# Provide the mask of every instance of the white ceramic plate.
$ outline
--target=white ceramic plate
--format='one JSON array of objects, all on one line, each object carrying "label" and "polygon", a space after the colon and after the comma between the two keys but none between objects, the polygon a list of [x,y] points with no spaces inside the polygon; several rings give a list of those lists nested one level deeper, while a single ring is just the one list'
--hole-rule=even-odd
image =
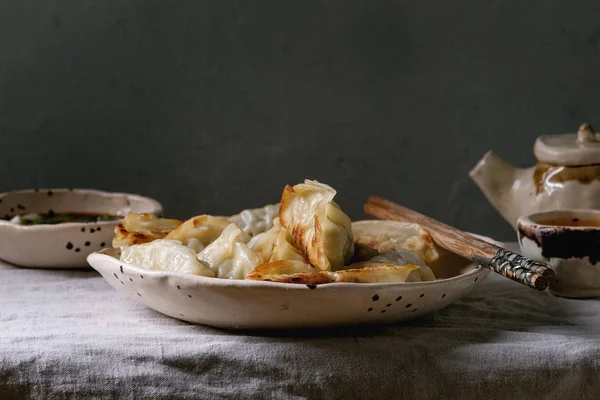
[{"label": "white ceramic plate", "polygon": [[87,267],[86,256],[111,244],[117,221],[108,221],[84,223],[66,223],[62,224],[25,226],[12,223],[6,220],[18,214],[37,213],[47,213],[51,210],[57,213],[67,213],[71,212],[108,214],[118,216],[124,216],[130,211],[141,213],[161,214],[163,208],[156,200],[132,194],[107,192],[84,189],[32,189],[9,192],[0,194],[0,216],[4,218],[0,222],[0,258],[15,265],[26,267],[59,268]]},{"label": "white ceramic plate", "polygon": [[121,262],[118,258],[119,249],[106,249],[87,258],[90,265],[101,273],[111,286],[153,309],[171,317],[193,323],[225,328],[255,329],[274,328],[315,327],[397,322],[410,319],[442,309],[464,296],[487,276],[489,270],[440,249],[440,259],[431,265],[435,275],[443,279],[430,282],[373,284],[337,283],[314,286],[295,284],[255,281],[219,279],[186,274],[150,270]]}]

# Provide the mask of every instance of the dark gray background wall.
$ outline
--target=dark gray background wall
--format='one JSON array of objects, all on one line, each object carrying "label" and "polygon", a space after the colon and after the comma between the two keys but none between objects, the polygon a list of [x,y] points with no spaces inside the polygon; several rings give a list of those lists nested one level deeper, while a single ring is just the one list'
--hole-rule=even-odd
[{"label": "dark gray background wall", "polygon": [[338,189],[338,203],[354,218],[362,218],[362,205],[370,193],[383,195],[459,227],[504,239],[514,238],[510,227],[499,217],[468,177],[468,171],[489,148],[519,166],[533,165],[532,145],[536,135],[574,130],[583,121],[600,123],[600,1],[341,1],[237,1],[59,0],[0,1],[0,135],[2,147],[0,190],[33,187],[88,187],[141,193],[160,199],[169,214],[181,218],[204,212],[224,214],[277,201],[283,186],[309,177],[328,183]]}]

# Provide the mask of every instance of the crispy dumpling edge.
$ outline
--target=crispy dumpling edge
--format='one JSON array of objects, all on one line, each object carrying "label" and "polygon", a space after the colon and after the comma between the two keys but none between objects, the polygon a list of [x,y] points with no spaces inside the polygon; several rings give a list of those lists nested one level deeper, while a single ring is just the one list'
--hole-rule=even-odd
[{"label": "crispy dumpling edge", "polygon": [[[116,248],[121,246],[147,243],[157,239],[164,239],[171,231],[175,229],[183,223],[183,221],[172,219],[160,218],[153,214],[147,213],[137,213],[129,212],[125,218],[117,223],[114,230],[115,234],[112,241],[112,246]],[[150,221],[156,221],[157,223],[162,220],[164,224],[166,222],[174,226],[172,228],[153,231],[150,229],[132,230],[128,230],[125,225],[128,218],[132,218],[132,223],[135,223],[135,219],[149,218]]]},{"label": "crispy dumpling edge", "polygon": [[[287,211],[291,206],[296,197],[301,197],[303,194],[296,194],[296,186],[309,186],[321,185],[326,192],[332,196],[325,205],[324,215],[327,219],[327,206],[331,203],[336,206],[339,210],[348,220],[348,227],[349,236],[344,239],[348,240],[348,247],[349,253],[342,256],[344,264],[350,260],[354,252],[354,241],[352,235],[352,221],[333,200],[337,192],[330,186],[317,181],[305,180],[303,184],[299,184],[294,186],[286,185],[283,191],[280,203],[280,211],[279,216],[281,224],[287,229],[291,236],[293,245],[300,250],[306,259],[313,265],[318,267],[323,270],[341,269],[344,265],[335,264],[328,257],[326,252],[326,248],[323,238],[323,228],[317,214],[314,215],[314,226],[307,225],[303,227],[299,223],[293,224],[291,219],[287,218]],[[303,239],[308,229],[314,230],[314,234],[309,243]],[[341,225],[329,219],[330,223],[341,229]]]}]

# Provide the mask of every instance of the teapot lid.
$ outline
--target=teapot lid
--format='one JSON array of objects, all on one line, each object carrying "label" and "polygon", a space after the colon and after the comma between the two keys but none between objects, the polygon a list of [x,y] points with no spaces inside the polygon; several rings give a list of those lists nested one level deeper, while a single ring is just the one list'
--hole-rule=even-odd
[{"label": "teapot lid", "polygon": [[554,165],[573,166],[579,166],[596,164],[600,164],[600,135],[595,132],[590,124],[584,123],[579,128],[578,132],[559,135],[547,135],[538,137],[535,143],[534,150],[534,154],[539,161]]}]

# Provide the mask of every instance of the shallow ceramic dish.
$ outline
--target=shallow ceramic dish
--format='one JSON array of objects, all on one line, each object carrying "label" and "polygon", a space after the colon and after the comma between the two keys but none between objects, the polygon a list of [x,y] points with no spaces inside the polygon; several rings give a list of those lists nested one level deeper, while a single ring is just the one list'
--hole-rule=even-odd
[{"label": "shallow ceramic dish", "polygon": [[155,200],[137,195],[121,193],[111,193],[94,190],[80,189],[31,189],[4,193],[0,194],[0,214],[4,219],[0,221],[0,258],[17,266],[52,268],[67,268],[87,266],[86,257],[92,252],[110,246],[117,220],[85,223],[76,222],[50,225],[21,225],[12,223],[6,220],[16,215],[30,213],[47,213],[51,210],[55,213],[92,213],[125,216],[129,211],[162,214],[162,206]]},{"label": "shallow ceramic dish", "polygon": [[375,284],[341,283],[317,285],[302,285],[261,281],[218,279],[186,274],[150,270],[121,262],[118,258],[120,249],[106,249],[88,256],[89,264],[101,273],[111,286],[159,312],[184,321],[224,328],[247,329],[258,329],[332,326],[398,322],[420,316],[444,308],[464,296],[487,276],[489,270],[440,249],[440,258],[430,266],[438,278],[448,278],[429,282]]}]

